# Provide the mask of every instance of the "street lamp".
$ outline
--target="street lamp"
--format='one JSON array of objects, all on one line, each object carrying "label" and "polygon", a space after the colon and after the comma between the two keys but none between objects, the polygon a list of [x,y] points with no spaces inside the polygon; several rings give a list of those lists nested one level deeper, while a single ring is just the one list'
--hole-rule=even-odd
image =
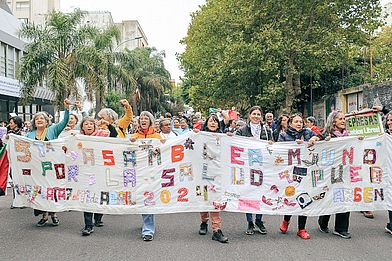
[{"label": "street lamp", "polygon": [[115,49],[113,50],[115,51],[122,45],[125,43],[135,40],[141,39],[144,37],[140,36],[137,36],[137,37],[130,39],[128,39],[124,41],[117,45]]}]

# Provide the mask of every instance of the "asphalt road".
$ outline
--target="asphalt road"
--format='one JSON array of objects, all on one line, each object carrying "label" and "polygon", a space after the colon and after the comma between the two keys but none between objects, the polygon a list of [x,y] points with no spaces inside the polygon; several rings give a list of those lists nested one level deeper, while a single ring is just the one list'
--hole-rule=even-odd
[{"label": "asphalt road", "polygon": [[387,212],[376,212],[376,219],[366,219],[359,213],[352,213],[350,229],[353,239],[346,240],[330,234],[323,234],[318,231],[317,218],[309,218],[307,228],[312,238],[308,240],[303,240],[296,236],[297,219],[293,217],[288,233],[284,235],[279,233],[279,224],[282,217],[276,216],[265,216],[264,220],[268,231],[267,235],[256,234],[251,236],[245,234],[247,224],[244,214],[232,213],[222,213],[223,222],[222,229],[225,235],[229,237],[229,244],[223,244],[211,240],[211,229],[206,236],[198,236],[199,220],[199,213],[193,213],[157,215],[155,220],[157,225],[155,239],[151,242],[143,242],[140,236],[142,220],[140,215],[133,215],[113,216],[105,215],[103,219],[105,226],[100,228],[95,228],[95,232],[89,237],[81,237],[80,230],[83,226],[83,214],[79,212],[71,212],[59,213],[60,225],[56,227],[48,226],[41,228],[34,226],[39,219],[33,216],[32,209],[10,209],[11,201],[11,196],[0,197],[0,260],[108,260],[282,260],[286,261],[293,260],[391,260],[392,250],[392,235],[384,233],[384,228],[387,221]]}]

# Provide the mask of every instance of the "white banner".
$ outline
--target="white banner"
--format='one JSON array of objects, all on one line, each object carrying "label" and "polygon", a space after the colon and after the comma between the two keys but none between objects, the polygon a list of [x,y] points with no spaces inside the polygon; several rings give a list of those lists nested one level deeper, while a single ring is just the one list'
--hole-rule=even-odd
[{"label": "white banner", "polygon": [[356,137],[340,138],[325,142],[317,142],[315,146],[309,148],[304,144],[299,145],[292,142],[275,143],[270,145],[266,142],[240,137],[231,137],[221,134],[191,132],[162,144],[157,140],[139,140],[133,143],[124,139],[82,136],[74,136],[48,142],[34,141],[18,136],[10,135],[8,150],[14,179],[16,197],[13,204],[18,207],[26,206],[38,209],[57,212],[71,210],[95,212],[109,214],[154,214],[184,212],[219,211],[244,212],[283,215],[288,214],[315,216],[348,211],[392,209],[391,166],[392,138],[388,135],[374,136],[360,140]]}]

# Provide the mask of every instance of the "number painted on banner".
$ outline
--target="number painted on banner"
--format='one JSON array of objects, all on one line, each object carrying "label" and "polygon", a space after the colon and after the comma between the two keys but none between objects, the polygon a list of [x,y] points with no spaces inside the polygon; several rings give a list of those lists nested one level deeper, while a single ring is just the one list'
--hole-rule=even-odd
[{"label": "number painted on banner", "polygon": [[188,189],[186,188],[180,188],[178,191],[179,196],[178,197],[177,201],[180,202],[187,202],[190,200],[186,197],[188,194]]},{"label": "number painted on banner", "polygon": [[154,196],[154,192],[149,191],[145,191],[147,192],[144,192],[144,196],[147,198],[144,200],[144,205],[147,206],[151,206],[155,205]]},{"label": "number painted on banner", "polygon": [[170,194],[169,190],[165,190],[167,189],[163,190],[162,190],[160,194],[160,198],[162,202],[162,203],[166,204],[170,202],[171,198],[171,194]]}]

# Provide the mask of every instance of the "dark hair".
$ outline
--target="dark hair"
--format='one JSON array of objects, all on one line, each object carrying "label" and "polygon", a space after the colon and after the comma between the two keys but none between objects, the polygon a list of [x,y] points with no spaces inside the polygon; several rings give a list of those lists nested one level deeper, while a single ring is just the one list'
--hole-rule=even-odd
[{"label": "dark hair", "polygon": [[388,112],[385,116],[384,121],[384,131],[387,131],[388,129],[387,121],[389,116],[392,116],[392,111]]},{"label": "dark hair", "polygon": [[296,113],[292,114],[289,118],[288,123],[289,126],[290,124],[294,118],[298,116],[302,118],[303,121],[303,117],[301,113]]},{"label": "dark hair", "polygon": [[212,132],[208,127],[208,120],[209,122],[210,118],[213,118],[216,123],[217,121],[218,126],[217,130],[215,131],[219,133],[222,132],[221,128],[221,124],[217,116],[218,115],[212,114],[206,119],[206,120],[204,124],[203,123],[202,131]]},{"label": "dark hair", "polygon": [[314,124],[314,125],[318,125],[317,124],[315,117],[311,116],[310,116],[306,118],[306,120]]},{"label": "dark hair", "polygon": [[280,115],[277,122],[277,126],[276,129],[279,134],[282,129],[282,121],[285,116],[286,118],[290,119],[290,116],[287,114],[284,114]]},{"label": "dark hair", "polygon": [[17,116],[15,116],[9,119],[14,121],[13,122],[17,125],[18,129],[21,129],[23,125],[23,121],[21,117]]},{"label": "dark hair", "polygon": [[249,116],[253,111],[258,110],[261,112],[261,115],[265,114],[263,112],[263,111],[260,106],[254,106],[249,109],[249,114],[248,112]]}]

